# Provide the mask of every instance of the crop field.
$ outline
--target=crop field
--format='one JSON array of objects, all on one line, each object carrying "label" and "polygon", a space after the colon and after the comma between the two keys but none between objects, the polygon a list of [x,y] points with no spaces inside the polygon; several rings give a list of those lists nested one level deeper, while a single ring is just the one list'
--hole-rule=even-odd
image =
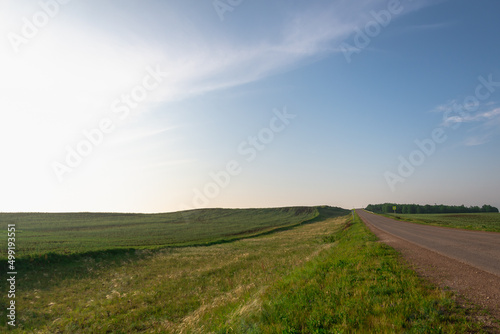
[{"label": "crop field", "polygon": [[496,232],[500,232],[500,213],[458,213],[456,214],[385,214],[385,216],[410,222],[427,224],[429,225],[446,227],[459,228],[471,230],[489,231]]},{"label": "crop field", "polygon": [[[213,244],[272,231],[277,228],[293,226],[314,218],[319,214],[316,208],[292,207],[294,208],[264,209],[203,209],[184,212],[157,214],[84,213],[0,213],[0,221],[4,224],[16,224],[17,237],[17,257],[36,257],[43,256],[50,252],[57,254],[72,254],[121,248],[145,248]],[[1,228],[0,238],[6,239],[7,228]],[[0,259],[5,259],[6,253],[3,247],[0,252]]]},{"label": "crop field", "polygon": [[[16,294],[17,326],[12,332],[65,333],[296,333],[364,332],[459,333],[480,330],[482,326],[470,320],[465,311],[457,306],[449,294],[426,284],[402,262],[396,252],[378,242],[357,217],[353,222],[347,210],[327,207],[309,209],[272,209],[256,212],[268,216],[268,225],[261,225],[263,232],[280,225],[286,228],[227,242],[195,246],[106,250],[78,255],[60,255],[58,261],[41,258],[27,258],[19,263]],[[5,306],[0,310],[0,325],[5,326]],[[220,240],[222,229],[215,229],[214,240]],[[236,220],[237,231],[255,231],[242,228]],[[296,223],[313,216],[305,225]],[[242,211],[250,221],[251,211]],[[5,291],[5,281],[0,281],[0,288]],[[278,223],[283,215],[289,219]]]}]

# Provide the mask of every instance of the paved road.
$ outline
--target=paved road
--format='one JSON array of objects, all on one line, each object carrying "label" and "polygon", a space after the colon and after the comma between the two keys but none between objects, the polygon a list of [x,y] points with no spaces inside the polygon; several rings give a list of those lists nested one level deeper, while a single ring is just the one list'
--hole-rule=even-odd
[{"label": "paved road", "polygon": [[500,233],[471,231],[431,226],[398,221],[378,215],[372,214],[358,208],[356,212],[363,220],[386,232],[446,256],[468,264],[498,276],[500,276]]}]

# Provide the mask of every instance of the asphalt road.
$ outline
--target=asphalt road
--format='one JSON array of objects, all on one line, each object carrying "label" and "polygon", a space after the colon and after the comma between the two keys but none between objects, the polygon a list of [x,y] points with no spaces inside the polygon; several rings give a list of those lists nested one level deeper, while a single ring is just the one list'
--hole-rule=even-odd
[{"label": "asphalt road", "polygon": [[468,264],[472,266],[498,276],[500,276],[500,233],[489,232],[469,231],[457,229],[438,227],[398,221],[357,209],[356,212],[364,221],[369,223],[379,229],[420,246],[439,253],[443,255]]}]

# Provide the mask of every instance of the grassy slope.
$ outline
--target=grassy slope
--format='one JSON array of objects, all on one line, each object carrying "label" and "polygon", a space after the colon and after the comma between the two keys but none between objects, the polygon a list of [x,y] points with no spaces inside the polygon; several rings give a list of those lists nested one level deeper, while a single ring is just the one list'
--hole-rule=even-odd
[{"label": "grassy slope", "polygon": [[[47,263],[41,266],[31,267],[18,276],[18,332],[38,330],[42,333],[68,332],[75,333],[111,332],[186,333],[228,332],[243,333],[295,333],[304,332],[319,333],[364,331],[369,332],[462,332],[478,327],[464,320],[462,312],[440,291],[424,286],[414,273],[401,264],[395,252],[375,241],[374,237],[358,220],[350,228],[345,228],[346,217],[334,218],[344,213],[334,210],[319,209],[320,214],[313,223],[258,237],[204,247],[169,248],[161,250],[143,250],[126,253],[112,254],[105,253],[100,257],[83,257],[73,263]],[[5,315],[0,313],[0,322],[5,323]]]},{"label": "grassy slope", "polygon": [[[338,225],[332,217],[343,215],[348,211],[331,208],[319,208],[320,215],[313,223],[294,228],[229,243],[216,244],[208,247],[188,247],[120,252],[102,252],[75,257],[67,257],[72,261],[37,261],[36,266],[26,262],[18,268],[16,303],[18,307],[18,331],[40,329],[47,333],[62,332],[106,332],[165,331],[178,332],[181,328],[199,327],[201,323],[214,323],[214,319],[225,319],[233,308],[252,296],[258,295],[264,286],[278,279],[306,261],[320,250],[331,245],[323,242],[322,237],[328,235]],[[0,307],[0,323],[5,324],[5,307]]]},{"label": "grassy slope", "polygon": [[[267,232],[280,227],[292,226],[313,218],[318,215],[317,208],[293,207],[295,208],[263,209],[205,209],[182,212],[159,214],[76,213],[0,213],[0,221],[2,225],[0,231],[0,239],[6,239],[7,224],[15,223],[17,232],[17,256],[39,256],[51,252],[59,254],[70,254],[119,248],[158,247],[217,243]],[[0,259],[6,259],[6,247],[0,247]]]},{"label": "grassy slope", "polygon": [[430,225],[465,229],[485,231],[500,232],[500,213],[462,213],[460,214],[385,214],[384,216],[395,219],[405,221]]}]

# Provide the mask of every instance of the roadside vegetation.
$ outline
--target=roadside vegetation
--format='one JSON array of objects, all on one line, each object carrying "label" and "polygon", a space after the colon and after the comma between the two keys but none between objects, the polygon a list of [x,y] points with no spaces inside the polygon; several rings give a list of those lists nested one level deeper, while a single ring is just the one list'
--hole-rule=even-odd
[{"label": "roadside vegetation", "polygon": [[[346,210],[328,207],[316,208],[311,220],[291,226],[289,220],[273,226],[287,227],[255,236],[207,246],[171,247],[160,249],[115,249],[62,257],[57,261],[41,258],[22,261],[18,270],[16,300],[18,318],[15,333],[133,333],[341,333],[364,332],[453,333],[476,332],[481,330],[481,325],[470,321],[465,310],[458,307],[448,293],[428,285],[404,264],[394,250],[378,242],[356,215],[354,222]],[[5,327],[5,308],[1,307],[0,324]],[[3,292],[6,283],[0,282]]]},{"label": "roadside vegetation", "polygon": [[388,214],[384,214],[384,216],[398,220],[429,225],[445,227],[456,228],[471,230],[496,232],[500,232],[500,214],[496,213],[483,213],[469,214],[464,214]]},{"label": "roadside vegetation", "polygon": [[460,333],[480,331],[481,325],[468,321],[465,310],[459,308],[448,294],[425,283],[401,261],[398,254],[392,249],[378,242],[376,238],[356,216],[354,223],[349,223],[335,234],[336,245],[324,251],[317,257],[285,278],[274,283],[267,290],[263,297],[261,310],[244,316],[239,328],[239,332],[271,333],[352,333],[356,332],[373,333],[403,332],[408,333]]}]

